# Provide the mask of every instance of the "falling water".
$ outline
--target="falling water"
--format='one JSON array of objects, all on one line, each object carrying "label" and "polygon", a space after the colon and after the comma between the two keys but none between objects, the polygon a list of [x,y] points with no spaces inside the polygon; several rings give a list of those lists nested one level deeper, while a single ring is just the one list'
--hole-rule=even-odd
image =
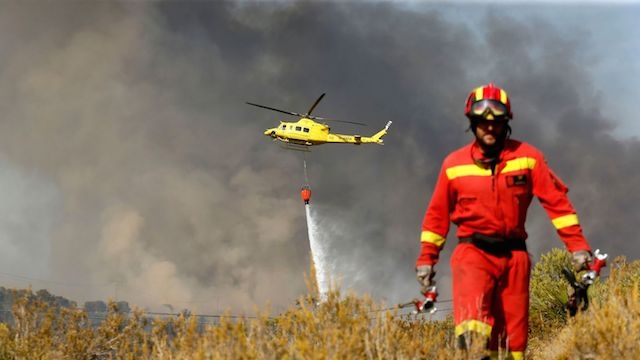
[{"label": "falling water", "polygon": [[316,275],[317,286],[320,299],[324,299],[329,290],[328,267],[328,260],[326,250],[319,238],[316,224],[313,220],[314,216],[310,204],[305,204],[309,240],[312,257]]}]

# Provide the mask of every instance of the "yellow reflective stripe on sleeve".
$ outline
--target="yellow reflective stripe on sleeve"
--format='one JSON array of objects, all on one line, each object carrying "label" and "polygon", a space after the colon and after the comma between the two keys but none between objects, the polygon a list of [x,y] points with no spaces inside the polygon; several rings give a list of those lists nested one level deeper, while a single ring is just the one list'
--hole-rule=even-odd
[{"label": "yellow reflective stripe on sleeve", "polygon": [[459,177],[470,176],[491,176],[491,169],[485,169],[474,164],[469,164],[467,165],[460,165],[451,167],[446,169],[446,173],[449,180],[452,180]]},{"label": "yellow reflective stripe on sleeve", "polygon": [[442,236],[433,232],[429,231],[423,231],[421,234],[421,242],[425,242],[432,243],[440,247],[445,243],[446,239]]},{"label": "yellow reflective stripe on sleeve", "polygon": [[509,352],[505,349],[501,349],[500,351],[491,351],[490,359],[492,360],[496,359],[509,360],[523,360],[524,358],[524,352],[519,351]]},{"label": "yellow reflective stripe on sleeve", "polygon": [[507,160],[505,168],[500,173],[505,173],[522,170],[526,169],[531,171],[535,167],[536,163],[536,159],[528,157],[515,158],[517,159]]},{"label": "yellow reflective stripe on sleeve", "polygon": [[557,230],[559,230],[566,227],[579,224],[579,222],[578,218],[576,214],[572,214],[568,215],[562,216],[552,219],[552,222],[554,226]]},{"label": "yellow reflective stripe on sleeve", "polygon": [[459,336],[469,331],[473,331],[479,333],[484,336],[489,337],[491,336],[492,326],[484,322],[477,320],[467,320],[455,326],[455,336]]}]

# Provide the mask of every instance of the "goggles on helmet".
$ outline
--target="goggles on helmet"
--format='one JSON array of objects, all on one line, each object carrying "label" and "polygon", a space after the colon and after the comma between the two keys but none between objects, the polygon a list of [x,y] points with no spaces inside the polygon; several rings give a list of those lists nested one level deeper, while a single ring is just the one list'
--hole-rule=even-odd
[{"label": "goggles on helmet", "polygon": [[508,112],[507,107],[502,103],[496,100],[492,100],[486,99],[473,103],[470,108],[469,112],[469,116],[476,117],[485,117],[490,112],[495,118],[502,117],[508,117]]}]

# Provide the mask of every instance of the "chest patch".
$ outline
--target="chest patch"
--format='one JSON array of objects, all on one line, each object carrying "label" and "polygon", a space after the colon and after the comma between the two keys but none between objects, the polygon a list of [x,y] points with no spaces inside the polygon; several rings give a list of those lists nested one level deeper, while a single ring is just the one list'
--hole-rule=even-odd
[{"label": "chest patch", "polygon": [[515,175],[507,176],[506,181],[507,179],[507,185],[508,187],[519,186],[523,186],[527,185],[528,181],[528,176],[525,174],[518,174],[520,175]]}]

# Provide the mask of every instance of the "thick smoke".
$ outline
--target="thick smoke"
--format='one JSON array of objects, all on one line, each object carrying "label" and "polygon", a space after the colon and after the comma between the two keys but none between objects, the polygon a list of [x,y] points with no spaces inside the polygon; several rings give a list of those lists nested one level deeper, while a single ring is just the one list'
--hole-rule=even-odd
[{"label": "thick smoke", "polygon": [[[413,270],[422,218],[442,158],[447,152],[471,140],[461,111],[468,90],[490,80],[510,91],[515,113],[513,137],[531,142],[545,152],[552,167],[571,186],[571,196],[591,243],[614,255],[640,256],[632,231],[640,198],[635,189],[640,173],[633,163],[640,147],[636,139],[619,140],[611,134],[617,122],[596,105],[604,95],[595,89],[589,68],[600,60],[589,49],[590,32],[582,31],[566,34],[539,19],[518,20],[494,10],[474,24],[463,24],[450,15],[466,7],[438,9],[436,5],[416,12],[386,3],[116,2],[11,3],[0,5],[0,103],[4,112],[0,127],[0,185],[5,193],[0,228],[2,280],[17,286],[33,285],[79,301],[114,298],[156,310],[164,304],[206,312],[225,310],[250,311],[254,305],[284,308],[305,292],[304,274],[309,272],[309,251],[304,210],[297,191],[303,183],[303,155],[308,163],[315,215],[325,228],[336,276],[344,287],[394,302],[414,297],[416,289]],[[292,117],[247,106],[246,101],[303,113],[323,91],[328,94],[314,112],[322,116],[369,123],[366,128],[334,124],[334,131],[370,135],[393,119],[385,146],[322,146],[305,155],[280,149],[261,134],[264,129]],[[535,258],[552,247],[562,246],[544,213],[534,204],[529,222],[530,250]],[[438,267],[441,284],[448,284],[448,255],[455,243],[452,235]],[[442,285],[443,299],[448,297],[447,285]]]}]

